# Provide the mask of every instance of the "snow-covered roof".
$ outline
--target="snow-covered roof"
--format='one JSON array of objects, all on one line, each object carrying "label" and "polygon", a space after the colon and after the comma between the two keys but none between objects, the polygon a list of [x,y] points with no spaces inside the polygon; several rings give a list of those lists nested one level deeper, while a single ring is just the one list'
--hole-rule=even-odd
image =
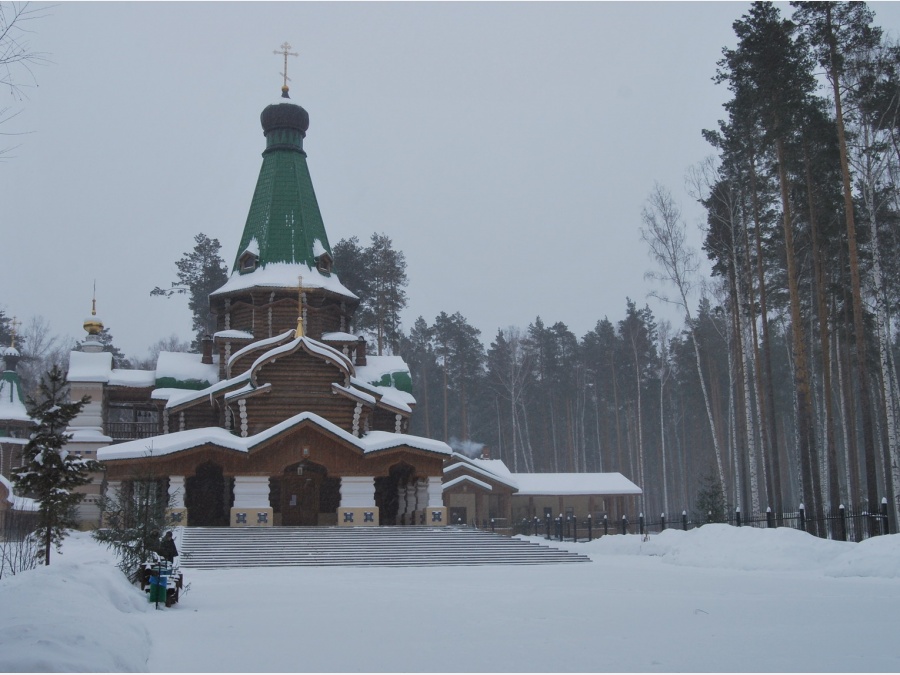
[{"label": "snow-covered roof", "polygon": [[71,382],[95,382],[106,383],[113,386],[133,387],[137,388],[152,387],[155,383],[157,375],[154,371],[138,370],[114,369],[112,353],[104,351],[100,352],[71,351],[67,379]]},{"label": "snow-covered roof", "polygon": [[166,389],[156,389],[151,395],[152,398],[168,400],[165,407],[169,409],[177,407],[189,402],[200,400],[209,397],[233,387],[240,385],[249,381],[250,375],[249,370],[235,377],[217,382],[202,390]]},{"label": "snow-covered roof", "polygon": [[170,454],[209,444],[240,452],[248,453],[258,446],[299,424],[308,421],[367,453],[405,446],[446,455],[452,452],[449,446],[442,442],[410,435],[374,431],[359,439],[315,413],[302,412],[256,435],[242,438],[222,428],[212,427],[182,431],[160,436],[121,443],[98,450],[98,459],[103,461],[138,458]]},{"label": "snow-covered roof", "polygon": [[[505,475],[493,472],[486,468],[476,465],[472,460],[462,461],[469,459],[460,456],[458,453],[453,453],[453,458],[458,458],[461,460],[447,466],[443,470],[445,475],[462,468],[507,485],[514,488],[518,487],[516,482],[507,471]],[[458,481],[455,479],[443,485],[445,489],[449,486],[454,484]]]},{"label": "snow-covered roof", "polygon": [[352,363],[344,354],[330,346],[305,336],[301,336],[287,343],[275,347],[265,352],[256,359],[250,369],[251,381],[256,385],[256,373],[257,369],[272,359],[284,354],[291,354],[299,348],[330,361],[350,375],[355,371]]},{"label": "snow-covered roof", "polygon": [[339,332],[328,332],[322,334],[322,341],[334,341],[341,342],[358,341],[358,336],[350,333],[337,331]]},{"label": "snow-covered roof", "polygon": [[69,382],[108,382],[112,369],[112,354],[108,352],[92,352],[72,351],[70,354],[67,378]]},{"label": "snow-covered roof", "polygon": [[33,419],[28,415],[26,407],[22,401],[21,396],[21,388],[18,377],[13,371],[5,371],[0,376],[0,420],[29,422]]},{"label": "snow-covered roof", "polygon": [[71,443],[111,443],[113,439],[103,433],[101,428],[95,427],[69,427],[66,431],[70,438],[69,439]]},{"label": "snow-covered roof", "polygon": [[608,494],[612,495],[641,494],[642,490],[638,486],[618,472],[612,473],[515,473],[511,474],[519,488],[519,495],[585,495]]},{"label": "snow-covered roof", "polygon": [[0,482],[6,491],[6,499],[8,503],[12,505],[12,509],[20,511],[37,511],[39,508],[39,502],[33,499],[14,495],[12,483],[4,476],[0,474]]},{"label": "snow-covered roof", "polygon": [[227,363],[227,369],[230,370],[235,361],[249,353],[269,348],[275,345],[280,344],[292,338],[295,331],[292,329],[278,335],[260,340],[247,345],[237,351],[230,356]]},{"label": "snow-covered roof", "polygon": [[164,351],[159,353],[155,375],[157,381],[168,378],[181,382],[191,381],[206,382],[210,384],[218,382],[218,367],[215,362],[211,364],[202,364],[202,355],[182,352],[170,352]]},{"label": "snow-covered roof", "polygon": [[335,274],[328,276],[321,274],[317,268],[308,266],[302,263],[289,263],[277,262],[258,268],[252,272],[243,274],[235,271],[224,285],[210,295],[214,296],[244,290],[255,287],[276,288],[298,288],[298,277],[302,277],[303,288],[319,288],[353,299],[359,298],[343,285]]},{"label": "snow-covered roof", "polygon": [[442,484],[443,491],[463,482],[469,482],[489,491],[493,489],[491,485],[468,475],[462,475],[452,480]]},{"label": "snow-covered roof", "polygon": [[243,339],[252,340],[254,336],[249,331],[233,330],[227,330],[217,331],[213,336],[214,338],[229,339]]},{"label": "snow-covered roof", "polygon": [[108,385],[115,386],[132,387],[136,388],[153,387],[156,382],[156,375],[155,371],[149,370],[135,370],[113,369],[109,372]]}]

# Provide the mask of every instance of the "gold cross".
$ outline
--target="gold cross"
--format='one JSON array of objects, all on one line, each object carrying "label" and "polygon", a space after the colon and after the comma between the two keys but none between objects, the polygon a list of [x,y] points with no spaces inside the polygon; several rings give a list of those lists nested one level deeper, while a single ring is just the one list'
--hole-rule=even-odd
[{"label": "gold cross", "polygon": [[284,58],[284,72],[280,74],[284,77],[283,88],[282,86],[283,91],[288,91],[288,86],[287,84],[290,79],[287,75],[287,60],[288,56],[298,56],[298,54],[290,51],[292,47],[288,42],[284,42],[281,46],[280,51],[278,49],[272,52],[276,55],[283,54]]},{"label": "gold cross", "polygon": [[298,275],[298,319],[295,333],[295,337],[301,337],[304,335],[303,318],[303,296],[302,275]]},{"label": "gold cross", "polygon": [[22,323],[14,316],[10,322],[11,347],[15,349],[15,341],[17,334],[17,329]]}]

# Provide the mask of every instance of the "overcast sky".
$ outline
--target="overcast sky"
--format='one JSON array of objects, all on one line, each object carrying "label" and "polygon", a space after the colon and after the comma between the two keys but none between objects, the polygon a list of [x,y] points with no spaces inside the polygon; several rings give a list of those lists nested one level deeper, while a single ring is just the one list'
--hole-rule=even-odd
[{"label": "overcast sky", "polygon": [[[304,148],[331,245],[355,234],[364,244],[374,231],[385,232],[407,257],[409,281],[405,329],[421,314],[431,323],[440,311],[461,312],[490,344],[498,328],[564,321],[579,338],[605,316],[616,322],[624,315],[626,296],[672,319],[675,315],[647,295],[654,285],[643,277],[651,264],[639,234],[641,208],[656,180],[676,193],[692,226],[702,216],[683,189],[686,169],[712,153],[699,134],[721,119],[728,90],[711,82],[722,47],[734,45],[731,23],[748,9],[748,3],[138,3],[61,3],[32,25],[31,48],[49,53],[53,64],[33,69],[38,84],[19,105],[3,92],[3,102],[23,111],[0,131],[31,133],[0,139],[5,146],[18,145],[0,164],[3,263],[0,267],[0,308],[17,317],[45,316],[55,332],[81,339],[95,278],[99,313],[125,353],[142,357],[150,344],[173,333],[190,340],[191,324],[186,297],[150,298],[150,289],[175,280],[175,263],[200,231],[219,240],[230,268],[238,245],[265,148],[258,114],[280,95],[282,60],[272,53],[286,40],[300,56],[289,62],[292,100],[308,110],[311,122]],[[878,24],[895,32],[900,25],[900,5],[872,2]]]}]

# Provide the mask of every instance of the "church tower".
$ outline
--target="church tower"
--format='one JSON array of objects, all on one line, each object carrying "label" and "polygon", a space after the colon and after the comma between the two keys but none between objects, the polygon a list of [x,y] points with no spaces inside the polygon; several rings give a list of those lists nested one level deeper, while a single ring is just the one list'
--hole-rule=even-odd
[{"label": "church tower", "polygon": [[266,107],[260,116],[266,144],[262,164],[247,218],[228,282],[210,295],[211,307],[217,318],[215,340],[222,362],[238,349],[252,342],[277,336],[302,324],[304,335],[326,342],[347,354],[358,339],[349,333],[352,315],[359,303],[359,298],[342,285],[333,266],[333,257],[309,172],[303,142],[310,124],[307,110],[290,101],[285,81],[280,101]]}]

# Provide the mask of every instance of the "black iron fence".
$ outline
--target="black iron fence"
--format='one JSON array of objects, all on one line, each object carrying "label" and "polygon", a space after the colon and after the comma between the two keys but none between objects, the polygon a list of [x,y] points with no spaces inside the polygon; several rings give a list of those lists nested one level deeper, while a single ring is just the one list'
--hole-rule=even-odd
[{"label": "black iron fence", "polygon": [[630,520],[626,514],[618,519],[610,519],[608,514],[589,514],[583,517],[572,514],[560,515],[554,518],[540,518],[524,519],[513,524],[512,530],[514,534],[533,536],[543,536],[548,539],[575,541],[588,541],[611,534],[656,534],[668,529],[694,529],[708,523],[717,522],[739,527],[752,527],[765,528],[788,527],[805,531],[820,537],[837,540],[858,542],[868,538],[891,533],[887,499],[883,499],[879,510],[863,508],[848,509],[841,505],[837,510],[817,516],[807,512],[802,504],[797,511],[775,514],[770,508],[764,513],[744,514],[738,509],[717,519],[710,514],[705,518],[698,519],[690,517],[685,510],[672,519],[663,514],[655,519],[647,519],[642,513]]}]

